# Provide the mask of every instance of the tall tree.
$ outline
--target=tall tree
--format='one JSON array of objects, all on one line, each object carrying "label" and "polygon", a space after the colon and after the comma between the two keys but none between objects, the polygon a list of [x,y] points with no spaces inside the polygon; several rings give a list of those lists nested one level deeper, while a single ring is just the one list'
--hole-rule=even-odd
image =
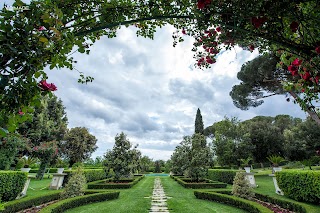
[{"label": "tall tree", "polygon": [[192,136],[192,138],[191,159],[189,173],[191,179],[195,182],[199,182],[206,178],[207,177],[207,173],[210,166],[210,159],[212,158],[210,155],[210,148],[207,146],[206,137],[201,134],[197,133]]},{"label": "tall tree", "polygon": [[204,126],[201,113],[200,109],[198,107],[195,120],[195,133],[198,133],[203,134],[204,128]]},{"label": "tall tree", "polygon": [[184,136],[182,141],[180,143],[175,149],[172,155],[171,156],[172,168],[172,172],[175,174],[184,175],[188,176],[189,175],[189,171],[191,159],[191,153],[192,141],[192,137],[188,136]]},{"label": "tall tree", "polygon": [[63,141],[61,143],[61,148],[63,155],[65,158],[69,159],[70,168],[71,167],[76,163],[78,162],[82,162],[87,159],[90,158],[91,154],[99,147],[96,146],[97,140],[95,136],[89,133],[88,129],[84,127],[74,127],[76,128],[71,128],[66,134]]},{"label": "tall tree", "polygon": [[52,95],[47,95],[42,98],[39,105],[35,107],[33,114],[32,121],[25,122],[19,126],[18,132],[23,136],[29,139],[30,142],[31,152],[28,154],[33,155],[39,158],[41,162],[40,168],[38,171],[37,177],[41,179],[43,177],[46,167],[52,159],[51,158],[56,155],[57,149],[59,144],[63,139],[67,129],[67,118],[63,104],[56,96]]},{"label": "tall tree", "polygon": [[151,159],[147,156],[142,156],[140,162],[141,168],[141,172],[147,172],[149,170],[153,163],[152,159]]},{"label": "tall tree", "polygon": [[121,134],[117,134],[115,138],[115,145],[114,145],[112,150],[107,152],[105,156],[106,160],[106,169],[108,172],[112,168],[115,174],[115,178],[114,176],[115,181],[119,181],[120,178],[127,178],[131,176],[131,168],[130,164],[133,162],[133,158],[132,151],[131,149],[132,145],[125,134],[122,132]]}]

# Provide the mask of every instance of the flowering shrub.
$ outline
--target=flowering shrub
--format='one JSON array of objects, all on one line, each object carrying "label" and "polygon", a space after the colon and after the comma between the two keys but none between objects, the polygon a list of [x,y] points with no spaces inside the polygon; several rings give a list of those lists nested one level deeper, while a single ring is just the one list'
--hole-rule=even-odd
[{"label": "flowering shrub", "polygon": [[53,141],[49,142],[44,142],[37,146],[32,147],[31,151],[33,156],[37,157],[40,159],[51,159],[58,154],[58,147],[56,141]]}]

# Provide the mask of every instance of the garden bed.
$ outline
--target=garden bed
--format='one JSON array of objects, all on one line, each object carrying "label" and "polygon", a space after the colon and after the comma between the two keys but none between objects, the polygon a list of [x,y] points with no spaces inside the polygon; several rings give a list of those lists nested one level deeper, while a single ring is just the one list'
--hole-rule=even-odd
[{"label": "garden bed", "polygon": [[205,179],[200,182],[193,182],[190,178],[186,178],[174,176],[175,177],[171,177],[175,180],[181,185],[186,188],[198,189],[202,189],[219,188],[226,188],[228,184],[220,182],[216,181],[208,180],[210,179]]},{"label": "garden bed", "polygon": [[88,183],[88,189],[123,189],[130,188],[141,180],[144,176],[140,175],[141,176],[134,176],[134,178],[132,179],[121,179],[117,181],[113,181],[115,180],[111,178],[98,181],[93,181],[95,182]]}]

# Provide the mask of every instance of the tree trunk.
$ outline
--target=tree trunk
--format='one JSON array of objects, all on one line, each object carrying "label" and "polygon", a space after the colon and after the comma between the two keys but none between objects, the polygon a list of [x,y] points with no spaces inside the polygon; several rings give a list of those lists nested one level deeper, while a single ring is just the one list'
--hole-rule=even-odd
[{"label": "tree trunk", "polygon": [[37,173],[36,178],[40,180],[42,180],[45,173],[46,168],[47,164],[47,162],[41,161],[40,167]]},{"label": "tree trunk", "polygon": [[[304,109],[315,122],[319,125],[320,125],[320,119],[317,113],[313,110],[308,107],[305,108],[307,109]],[[300,98],[297,94],[292,91],[289,91],[289,92],[294,98],[299,103],[301,99]]]}]

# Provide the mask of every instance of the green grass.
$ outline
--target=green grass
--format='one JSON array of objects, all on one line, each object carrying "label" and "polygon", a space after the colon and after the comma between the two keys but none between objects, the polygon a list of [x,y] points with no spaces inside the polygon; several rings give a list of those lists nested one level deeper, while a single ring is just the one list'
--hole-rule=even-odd
[{"label": "green grass", "polygon": [[220,213],[225,212],[242,213],[247,211],[245,211],[237,208],[222,204],[214,202],[198,199],[194,195],[194,190],[185,188],[169,177],[161,177],[161,181],[167,196],[172,197],[167,201],[170,212],[175,213],[181,213],[185,212],[190,213],[199,213],[197,212],[206,213],[215,213],[213,212]]},{"label": "green grass", "polygon": [[69,213],[83,213],[92,212],[96,213],[103,212],[128,213],[148,213],[151,206],[151,199],[146,197],[150,197],[152,193],[153,189],[154,181],[154,177],[145,177],[138,183],[130,189],[125,189],[117,190],[115,191],[120,191],[120,195],[118,199],[109,201],[91,204],[76,208],[73,209],[65,212]]},{"label": "green grass", "polygon": [[[254,191],[261,194],[267,195],[272,197],[290,201],[295,201],[291,199],[284,196],[279,195],[275,193],[275,192],[274,184],[272,179],[273,178],[266,175],[264,176],[255,176],[256,182],[256,183],[258,186],[258,188],[255,188]],[[298,202],[304,205],[308,212],[313,213],[315,213],[320,212],[320,206]]]},{"label": "green grass", "polygon": [[[48,193],[49,189],[48,188],[52,180],[52,174],[48,179],[46,175],[45,178],[41,180],[33,179],[31,179],[28,190],[27,191],[27,197],[31,197],[40,195]],[[60,191],[62,190],[57,190]],[[50,191],[52,191],[51,189]]]}]

